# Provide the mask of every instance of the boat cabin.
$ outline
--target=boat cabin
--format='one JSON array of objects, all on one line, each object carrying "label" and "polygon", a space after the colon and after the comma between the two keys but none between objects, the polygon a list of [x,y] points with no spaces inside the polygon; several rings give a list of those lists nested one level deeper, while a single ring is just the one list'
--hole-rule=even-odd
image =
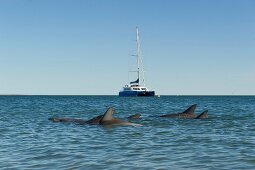
[{"label": "boat cabin", "polygon": [[149,90],[145,87],[138,85],[125,85],[125,87],[123,87],[123,91],[147,91]]}]

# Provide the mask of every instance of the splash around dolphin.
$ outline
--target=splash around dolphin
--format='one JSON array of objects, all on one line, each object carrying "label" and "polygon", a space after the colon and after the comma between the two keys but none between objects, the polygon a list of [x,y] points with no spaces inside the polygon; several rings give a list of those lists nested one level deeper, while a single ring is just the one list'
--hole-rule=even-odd
[{"label": "splash around dolphin", "polygon": [[[80,124],[95,125],[105,125],[109,126],[113,125],[126,126],[143,126],[140,124],[132,123],[128,121],[126,121],[119,119],[113,117],[114,109],[111,107],[109,107],[106,112],[102,115],[97,116],[89,120],[78,119],[72,118],[51,118],[47,119],[53,122],[57,122],[72,123]],[[138,117],[138,115],[134,114],[136,115],[132,115],[129,117]]]}]

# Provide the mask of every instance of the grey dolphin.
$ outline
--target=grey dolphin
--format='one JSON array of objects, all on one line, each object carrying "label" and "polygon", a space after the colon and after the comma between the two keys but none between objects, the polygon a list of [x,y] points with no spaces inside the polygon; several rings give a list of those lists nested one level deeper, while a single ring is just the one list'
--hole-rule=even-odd
[{"label": "grey dolphin", "polygon": [[[78,119],[72,118],[49,118],[48,120],[52,121],[53,122],[58,122],[71,123],[82,124],[95,125],[99,125],[101,120],[105,115],[108,112],[113,111],[113,108],[109,108],[105,113],[105,114],[97,116],[89,120]],[[133,115],[129,116],[130,117],[138,117],[138,114]]]},{"label": "grey dolphin", "polygon": [[206,110],[203,112],[194,119],[204,119],[208,118],[208,113],[207,115],[208,111],[209,110]]},{"label": "grey dolphin", "polygon": [[97,116],[89,120],[78,119],[72,118],[49,118],[48,120],[52,121],[53,122],[60,122],[69,123],[84,124],[95,125],[99,124],[99,122],[103,116],[104,115],[100,115],[98,116]]},{"label": "grey dolphin", "polygon": [[85,120],[80,119],[68,118],[49,118],[48,120],[52,121],[53,122],[60,122],[73,123],[86,124],[87,121]]},{"label": "grey dolphin", "polygon": [[102,125],[115,125],[130,126],[130,125],[133,126],[142,126],[139,124],[133,123],[126,121],[118,119],[113,117],[112,115],[114,112],[114,110],[111,106],[105,113],[103,117],[100,121],[99,124]]},{"label": "grey dolphin", "polygon": [[128,119],[139,119],[141,115],[142,114],[136,114],[129,116]]},{"label": "grey dolphin", "polygon": [[196,118],[196,116],[194,112],[196,108],[197,104],[193,104],[195,105],[190,106],[188,109],[181,113],[167,114],[159,116],[159,117],[163,117],[176,118],[181,118],[192,119]]}]

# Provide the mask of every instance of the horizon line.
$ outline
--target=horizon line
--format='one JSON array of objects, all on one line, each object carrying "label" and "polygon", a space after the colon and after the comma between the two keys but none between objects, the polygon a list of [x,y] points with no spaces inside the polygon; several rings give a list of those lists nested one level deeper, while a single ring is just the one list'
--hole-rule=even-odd
[{"label": "horizon line", "polygon": [[[110,94],[0,94],[0,96],[118,96],[120,95]],[[178,96],[182,97],[180,96],[255,96],[255,94],[248,94],[250,95],[246,94],[185,94],[181,95],[177,94],[179,95],[173,94],[164,94],[162,95],[155,95],[155,97],[164,96],[174,96],[178,97]]]}]

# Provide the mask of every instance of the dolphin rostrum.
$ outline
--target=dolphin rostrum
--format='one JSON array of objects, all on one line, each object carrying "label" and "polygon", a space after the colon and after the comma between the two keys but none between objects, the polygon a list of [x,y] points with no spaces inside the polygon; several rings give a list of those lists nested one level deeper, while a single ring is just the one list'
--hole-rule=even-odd
[{"label": "dolphin rostrum", "polygon": [[196,108],[197,105],[195,104],[191,106],[188,108],[188,109],[181,113],[177,113],[171,114],[162,115],[159,117],[163,117],[176,118],[189,118],[193,119],[191,118],[196,118],[196,116],[194,112]]},{"label": "dolphin rostrum", "polygon": [[114,110],[111,106],[105,113],[103,117],[100,121],[99,124],[102,125],[118,125],[129,126],[127,125],[136,126],[142,126],[139,124],[133,123],[126,121],[121,120],[113,117],[112,115],[114,112]]}]

